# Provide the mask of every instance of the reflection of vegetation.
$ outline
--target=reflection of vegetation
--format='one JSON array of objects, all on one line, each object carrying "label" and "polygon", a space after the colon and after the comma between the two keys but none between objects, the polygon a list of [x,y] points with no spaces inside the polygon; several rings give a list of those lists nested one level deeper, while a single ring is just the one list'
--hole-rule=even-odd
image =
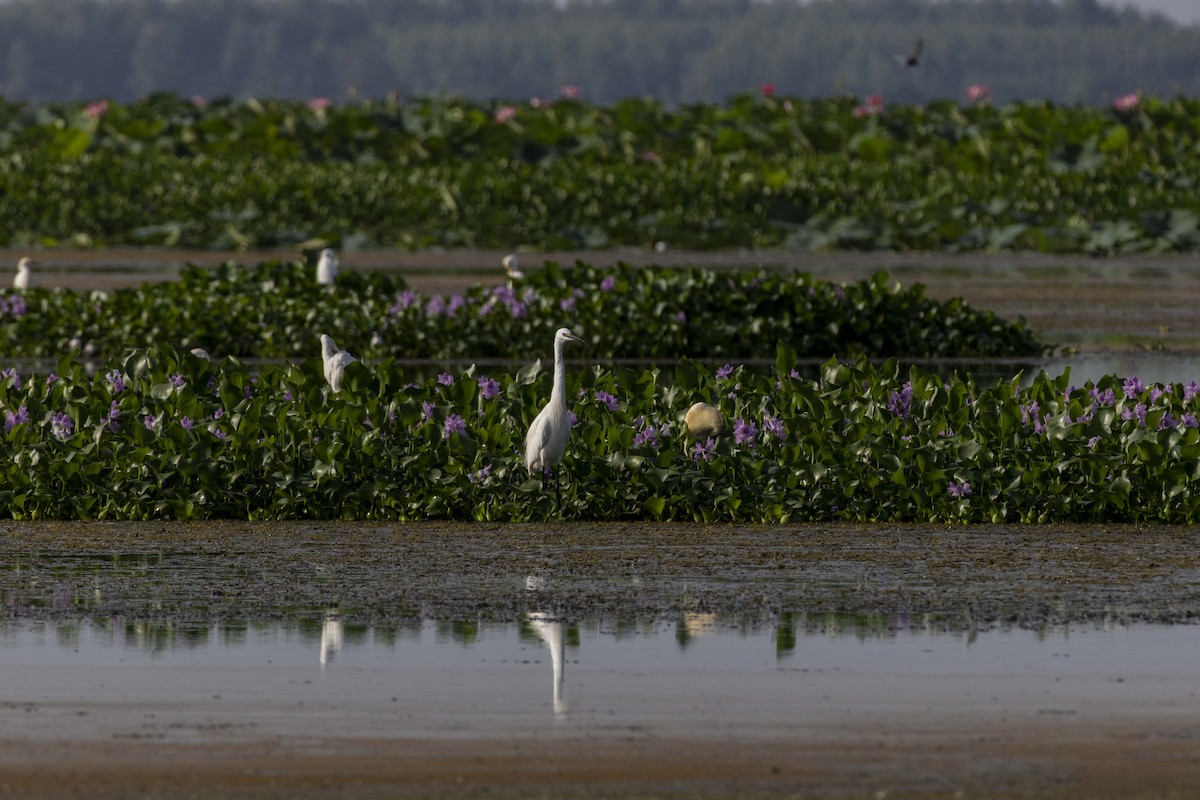
[{"label": "reflection of vegetation", "polygon": [[776,624],[776,656],[780,657],[790,654],[795,651],[797,641],[796,637],[797,625],[796,615],[792,612],[785,612],[780,614],[779,618]]}]

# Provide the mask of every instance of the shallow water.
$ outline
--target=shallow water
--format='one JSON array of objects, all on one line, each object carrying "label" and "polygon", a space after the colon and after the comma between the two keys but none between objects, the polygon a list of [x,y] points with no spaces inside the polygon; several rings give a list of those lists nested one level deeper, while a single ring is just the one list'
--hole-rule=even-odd
[{"label": "shallow water", "polygon": [[999,629],[973,634],[947,634],[913,625],[885,635],[825,624],[821,633],[806,632],[802,619],[751,627],[707,614],[687,614],[675,624],[644,622],[619,625],[597,618],[573,623],[533,613],[514,623],[428,622],[399,627],[349,626],[333,615],[314,625],[279,624],[180,626],[120,622],[15,622],[0,628],[0,672],[4,677],[4,705],[27,712],[0,716],[0,738],[107,740],[121,737],[186,742],[220,729],[223,739],[322,736],[482,737],[572,731],[574,735],[608,735],[727,737],[739,740],[793,735],[816,726],[844,726],[899,715],[914,723],[995,714],[1029,722],[1049,715],[1078,719],[1200,719],[1200,667],[1195,660],[1200,626],[1063,626],[1039,632]]},{"label": "shallow water", "polygon": [[114,798],[545,797],[1015,797],[1183,797],[1200,784],[1200,670],[1195,661],[1200,625],[1160,624],[1200,619],[1200,550],[1194,528],[1158,526],[790,526],[386,524],[308,521],[291,523],[9,523],[0,532],[0,676],[0,783],[17,796]]}]

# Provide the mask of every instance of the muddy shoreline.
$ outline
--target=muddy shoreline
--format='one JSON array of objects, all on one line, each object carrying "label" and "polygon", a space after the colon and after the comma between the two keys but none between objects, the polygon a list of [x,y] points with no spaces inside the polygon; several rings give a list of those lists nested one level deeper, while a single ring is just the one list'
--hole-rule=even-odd
[{"label": "muddy shoreline", "polygon": [[436,523],[402,524],[310,521],[275,523],[219,522],[46,522],[5,524],[0,539],[0,590],[8,619],[111,618],[204,622],[222,619],[317,618],[331,608],[353,623],[383,625],[416,619],[513,621],[533,607],[571,619],[599,616],[668,620],[689,612],[711,613],[746,624],[769,623],[782,614],[799,614],[807,627],[821,626],[827,614],[879,629],[920,623],[950,630],[1119,622],[1194,623],[1200,618],[1200,526],[1061,525],[944,527],[916,525],[760,525],[624,524],[499,525]]}]

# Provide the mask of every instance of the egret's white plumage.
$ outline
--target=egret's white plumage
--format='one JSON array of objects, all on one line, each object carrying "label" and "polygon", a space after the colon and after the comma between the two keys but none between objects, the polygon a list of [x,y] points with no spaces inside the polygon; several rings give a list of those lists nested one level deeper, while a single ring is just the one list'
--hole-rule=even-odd
[{"label": "egret's white plumage", "polygon": [[556,470],[563,457],[570,432],[566,406],[566,378],[564,348],[568,341],[583,341],[567,328],[559,328],[554,337],[554,365],[552,394],[548,402],[533,421],[526,436],[524,457],[527,470],[541,474],[547,469]]},{"label": "egret's white plumage", "polygon": [[519,261],[515,255],[509,254],[502,258],[502,264],[505,269],[507,277],[507,286],[511,289],[515,280],[519,280],[525,278],[524,274],[519,268]]},{"label": "egret's white plumage", "polygon": [[336,253],[333,249],[327,248],[321,251],[317,266],[317,282],[321,285],[329,285],[333,284],[337,275],[339,270],[338,259]]},{"label": "egret's white plumage", "polygon": [[686,411],[685,422],[690,437],[698,439],[704,439],[721,436],[725,429],[725,419],[719,410],[704,402],[696,402]]},{"label": "egret's white plumage", "polygon": [[34,263],[29,257],[23,257],[18,261],[17,268],[17,272],[14,278],[13,284],[14,288],[21,289],[28,289],[32,284],[31,268]]},{"label": "egret's white plumage", "polygon": [[322,334],[320,338],[322,349],[322,356],[324,368],[324,375],[331,388],[335,393],[340,391],[344,372],[347,365],[358,360],[347,352],[339,349],[333,340],[327,334]]},{"label": "egret's white plumage", "polygon": [[210,355],[206,349],[200,347],[196,347],[189,350],[192,354],[207,361],[211,360]]}]

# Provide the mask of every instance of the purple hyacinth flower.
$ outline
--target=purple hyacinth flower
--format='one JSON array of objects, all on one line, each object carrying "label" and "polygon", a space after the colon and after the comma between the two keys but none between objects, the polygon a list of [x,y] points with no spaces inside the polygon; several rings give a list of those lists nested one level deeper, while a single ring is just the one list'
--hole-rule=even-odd
[{"label": "purple hyacinth flower", "polygon": [[595,400],[605,405],[610,412],[616,411],[618,407],[618,401],[616,397],[603,390],[597,390],[595,393]]},{"label": "purple hyacinth flower", "polygon": [[29,422],[29,414],[26,406],[21,405],[15,414],[11,411],[6,411],[5,428],[6,433],[10,431],[14,427],[19,424],[25,424]]},{"label": "purple hyacinth flower", "polygon": [[453,434],[465,435],[466,431],[466,424],[463,418],[455,413],[451,413],[445,419],[443,428],[445,437],[448,438]]},{"label": "purple hyacinth flower", "polygon": [[168,379],[170,383],[171,383],[177,387],[181,387],[185,384],[185,380],[181,373],[175,373],[170,375]]},{"label": "purple hyacinth flower", "polygon": [[892,391],[890,394],[887,409],[902,419],[907,420],[911,412],[911,406],[913,394],[913,390],[911,382],[906,382],[899,391]]},{"label": "purple hyacinth flower", "polygon": [[21,378],[15,367],[0,371],[0,379],[6,379],[11,378],[13,381],[13,387],[16,391],[21,389]]},{"label": "purple hyacinth flower", "polygon": [[960,482],[952,481],[948,483],[947,489],[950,495],[956,498],[968,497],[973,493],[969,482],[964,481]]},{"label": "purple hyacinth flower", "polygon": [[51,415],[51,432],[53,436],[63,442],[72,435],[74,430],[74,423],[70,416],[64,412],[53,412]]},{"label": "purple hyacinth flower", "polygon": [[1123,386],[1124,394],[1127,399],[1132,399],[1138,396],[1144,391],[1145,387],[1136,376],[1132,376],[1124,381]]},{"label": "purple hyacinth flower", "polygon": [[478,385],[483,399],[490,399],[498,395],[500,391],[500,384],[494,379],[486,376],[478,380]]},{"label": "purple hyacinth flower", "polygon": [[440,373],[437,377],[437,383],[446,386],[452,386],[455,380],[451,374],[447,373]]},{"label": "purple hyacinth flower", "polygon": [[615,287],[616,281],[614,276],[609,275],[602,279],[599,287],[602,292],[611,292]]},{"label": "purple hyacinth flower", "polygon": [[435,405],[429,401],[422,401],[423,422],[428,421],[432,418]]},{"label": "purple hyacinth flower", "polygon": [[120,394],[126,389],[125,379],[122,373],[118,370],[113,370],[106,375],[106,381],[112,394]]},{"label": "purple hyacinth flower", "polygon": [[735,441],[739,444],[748,444],[753,450],[758,432],[757,428],[752,421],[740,417],[735,421],[734,428],[734,435]]},{"label": "purple hyacinth flower", "polygon": [[786,430],[781,420],[770,415],[766,415],[763,420],[763,431],[774,436],[779,441],[785,440],[787,436]]},{"label": "purple hyacinth flower", "polygon": [[716,377],[723,380],[729,378],[732,374],[734,370],[733,366],[728,363],[718,369],[716,373]]},{"label": "purple hyacinth flower", "polygon": [[185,430],[190,430],[194,427],[194,423],[192,419],[187,416],[183,416],[180,421],[181,427]]},{"label": "purple hyacinth flower", "polygon": [[701,460],[711,463],[716,444],[715,440],[710,436],[704,443],[696,442],[693,449],[693,460],[698,464]]}]

